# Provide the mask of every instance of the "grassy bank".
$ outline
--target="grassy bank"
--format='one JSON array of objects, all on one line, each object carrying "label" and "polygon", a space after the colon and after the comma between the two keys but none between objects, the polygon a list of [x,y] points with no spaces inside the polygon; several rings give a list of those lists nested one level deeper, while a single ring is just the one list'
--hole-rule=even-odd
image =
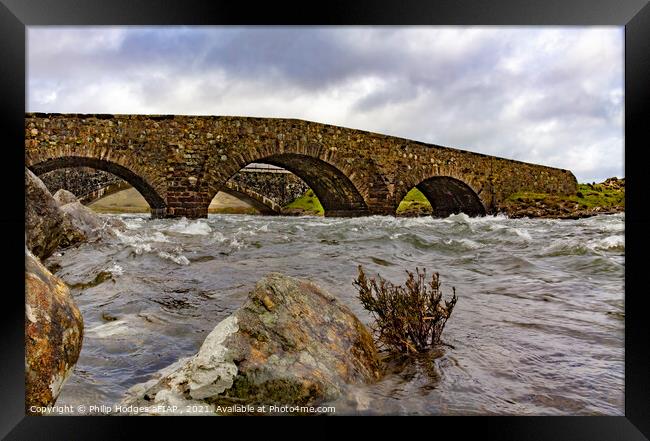
[{"label": "grassy bank", "polygon": [[535,217],[564,217],[571,218],[588,216],[601,213],[613,213],[625,211],[625,179],[610,178],[601,183],[583,184],[578,184],[578,190],[576,195],[565,196],[531,192],[518,192],[509,196],[499,209],[512,217],[520,217],[524,216]]},{"label": "grassy bank", "polygon": [[625,193],[624,184],[620,186],[606,185],[606,183],[601,183],[597,184],[578,184],[578,193],[574,196],[562,196],[550,195],[542,193],[522,192],[515,193],[508,198],[508,201],[515,202],[534,202],[539,201],[548,203],[555,202],[569,202],[578,204],[579,208],[584,209],[589,209],[599,207],[607,209],[612,209],[616,207],[624,207],[625,203]]},{"label": "grassy bank", "polygon": [[310,189],[302,196],[296,199],[284,207],[283,208],[283,212],[290,214],[305,214],[322,215],[324,214],[324,210],[320,202],[314,192]]},{"label": "grassy bank", "polygon": [[396,211],[397,216],[418,215],[432,214],[432,207],[425,195],[416,188],[412,188],[407,194],[401,202]]},{"label": "grassy bank", "polygon": [[[578,184],[577,195],[565,196],[531,192],[518,192],[508,197],[503,206],[507,212],[507,207],[523,209],[533,207],[549,208],[552,212],[554,207],[561,212],[563,208],[572,211],[615,212],[624,211],[625,201],[625,179],[610,178],[600,183],[592,183]],[[420,214],[426,214],[431,213],[431,205],[424,195],[414,187],[399,204],[397,215]]]}]

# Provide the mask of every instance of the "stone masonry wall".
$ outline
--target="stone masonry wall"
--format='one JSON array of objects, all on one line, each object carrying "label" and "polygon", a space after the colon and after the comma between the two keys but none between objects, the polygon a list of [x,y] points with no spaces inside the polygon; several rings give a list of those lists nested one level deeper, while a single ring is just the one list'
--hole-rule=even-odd
[{"label": "stone masonry wall", "polygon": [[253,171],[241,171],[230,178],[234,181],[248,188],[252,189],[256,192],[262,194],[271,199],[279,205],[284,206],[306,193],[309,187],[302,179],[291,173],[276,173]]},{"label": "stone masonry wall", "polygon": [[54,170],[43,174],[39,177],[44,183],[53,195],[57,190],[62,189],[69,191],[79,198],[113,184],[124,182],[122,179],[105,171],[82,167],[80,168],[66,168]]}]

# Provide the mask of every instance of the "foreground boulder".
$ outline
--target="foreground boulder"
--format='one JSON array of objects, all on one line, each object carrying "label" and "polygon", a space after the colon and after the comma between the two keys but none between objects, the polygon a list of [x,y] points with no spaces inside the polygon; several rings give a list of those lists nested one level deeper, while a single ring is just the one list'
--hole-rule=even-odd
[{"label": "foreground boulder", "polygon": [[33,174],[30,170],[26,169],[25,176],[26,202],[25,211],[26,243],[29,250],[40,259],[48,258],[58,247],[67,247],[86,240],[84,233],[72,225],[72,223],[66,216],[41,180]]},{"label": "foreground boulder", "polygon": [[358,384],[376,381],[380,375],[380,364],[372,338],[368,331],[349,309],[312,283],[275,273],[271,273],[258,282],[245,304],[233,314],[218,324],[208,336],[196,355],[182,359],[154,375],[153,380],[132,387],[120,404],[127,414],[143,407],[177,406],[177,413],[187,412],[187,405],[199,404],[215,413],[226,413],[221,406],[236,405],[288,405],[311,406],[340,397],[344,392],[347,384]]},{"label": "foreground boulder", "polygon": [[25,384],[26,390],[25,400],[26,412],[31,415],[43,413],[42,408],[51,406],[55,403],[63,385],[78,359],[82,344],[83,330],[83,321],[79,310],[73,300],[65,283],[50,273],[33,254],[26,250],[26,259],[25,330]]}]

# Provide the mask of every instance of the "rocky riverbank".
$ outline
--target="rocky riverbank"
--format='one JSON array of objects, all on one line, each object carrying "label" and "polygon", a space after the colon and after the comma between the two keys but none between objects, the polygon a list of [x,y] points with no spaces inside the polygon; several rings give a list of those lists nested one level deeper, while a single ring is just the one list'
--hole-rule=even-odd
[{"label": "rocky riverbank", "polygon": [[71,247],[83,242],[99,240],[109,234],[113,234],[113,228],[124,228],[124,224],[118,219],[104,220],[91,210],[81,204],[71,192],[61,189],[53,196],[41,180],[26,168],[25,175],[26,194],[25,269],[25,386],[26,390],[25,403],[27,415],[45,414],[47,409],[54,405],[63,386],[72,371],[81,351],[84,326],[82,316],[71,295],[68,286],[60,279],[51,273],[41,262],[59,249]]},{"label": "rocky riverbank", "polygon": [[521,192],[511,195],[497,210],[511,218],[541,218],[574,219],[589,217],[601,214],[613,214],[625,211],[625,180],[612,177],[600,183],[579,184],[577,194],[573,196],[560,196],[537,193]]}]

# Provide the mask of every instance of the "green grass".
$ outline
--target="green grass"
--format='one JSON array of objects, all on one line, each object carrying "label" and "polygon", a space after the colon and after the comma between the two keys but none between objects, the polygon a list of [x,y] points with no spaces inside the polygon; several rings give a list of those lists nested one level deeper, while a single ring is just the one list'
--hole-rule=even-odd
[{"label": "green grass", "polygon": [[528,202],[532,201],[553,202],[571,202],[578,203],[582,209],[589,209],[597,207],[610,208],[625,205],[625,192],[624,188],[618,189],[609,188],[601,184],[578,184],[578,193],[574,196],[562,196],[531,192],[518,192],[513,194],[508,197],[508,201],[515,202]]},{"label": "green grass", "polygon": [[298,209],[320,215],[324,215],[324,210],[320,202],[314,192],[310,189],[302,196],[296,199],[284,207],[288,209]]},{"label": "green grass", "polygon": [[398,214],[408,211],[419,210],[432,210],[431,204],[422,192],[421,192],[416,188],[412,188],[407,194],[401,202],[396,212]]},{"label": "green grass", "polygon": [[508,200],[514,201],[533,200],[543,200],[550,195],[544,193],[526,192],[516,192],[509,196]]},{"label": "green grass", "polygon": [[[426,197],[418,189],[414,188],[404,197],[396,213],[399,214],[408,211],[419,210],[432,210],[432,207]],[[318,199],[311,189],[303,195],[284,207],[287,209],[299,209],[321,215],[324,213],[323,207]]]},{"label": "green grass", "polygon": [[607,188],[599,184],[592,185],[593,189],[587,184],[578,184],[578,193],[581,193],[583,197],[573,196],[570,199],[585,205],[589,208],[598,206],[602,207],[625,206],[625,193],[624,189],[615,189]]}]

